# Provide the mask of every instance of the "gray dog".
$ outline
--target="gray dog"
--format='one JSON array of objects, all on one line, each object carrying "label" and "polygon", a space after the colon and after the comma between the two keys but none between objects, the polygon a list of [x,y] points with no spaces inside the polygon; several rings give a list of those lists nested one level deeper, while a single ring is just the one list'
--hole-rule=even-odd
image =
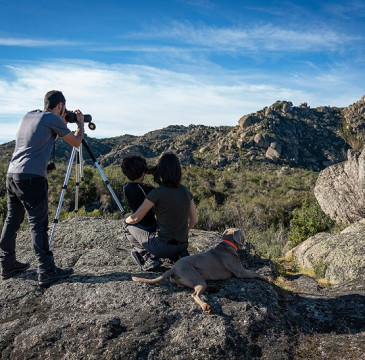
[{"label": "gray dog", "polygon": [[226,230],[223,234],[222,241],[213,248],[205,252],[181,258],[175,263],[173,267],[162,275],[154,279],[149,279],[132,277],[132,281],[154,284],[158,283],[171,276],[177,285],[194,289],[193,298],[201,307],[203,312],[212,313],[210,306],[199,297],[206,290],[210,291],[205,280],[224,280],[234,276],[239,278],[267,280],[266,278],[252,271],[244,269],[237,253],[238,247],[243,246],[244,238],[242,231],[236,228],[232,228]]}]

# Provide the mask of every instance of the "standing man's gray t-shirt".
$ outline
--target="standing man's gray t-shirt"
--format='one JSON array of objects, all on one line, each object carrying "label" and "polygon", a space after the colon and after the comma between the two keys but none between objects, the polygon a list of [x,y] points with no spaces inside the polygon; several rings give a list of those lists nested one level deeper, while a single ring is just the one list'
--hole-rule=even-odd
[{"label": "standing man's gray t-shirt", "polygon": [[53,145],[57,135],[62,138],[70,132],[65,123],[60,117],[48,111],[35,110],[26,114],[23,118],[19,126],[16,136],[16,146],[8,169],[8,173],[23,174],[32,174],[46,177],[47,171],[46,171]]}]

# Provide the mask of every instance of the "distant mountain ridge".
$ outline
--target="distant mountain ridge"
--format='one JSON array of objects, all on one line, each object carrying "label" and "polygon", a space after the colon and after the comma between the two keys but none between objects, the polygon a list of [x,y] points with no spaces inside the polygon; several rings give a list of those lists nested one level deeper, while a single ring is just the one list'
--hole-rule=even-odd
[{"label": "distant mountain ridge", "polygon": [[[328,166],[345,160],[349,146],[340,134],[343,127],[362,138],[365,127],[365,95],[357,102],[344,108],[324,106],[311,109],[305,102],[297,107],[288,101],[279,101],[254,113],[244,115],[238,122],[238,126],[224,126],[214,127],[202,125],[192,125],[188,126],[172,125],[162,129],[149,132],[141,136],[126,135],[110,138],[100,139],[85,137],[92,149],[100,164],[104,166],[120,165],[122,157],[133,154],[139,154],[149,159],[156,159],[162,152],[171,151],[177,154],[184,165],[194,164],[198,166],[218,168],[228,166],[237,170],[244,166],[260,163],[274,163],[284,166],[301,167],[317,171],[321,170]],[[57,141],[56,152],[57,161],[67,161],[72,149],[62,141]],[[14,147],[14,142],[0,145],[0,159],[4,162],[9,161]]]}]

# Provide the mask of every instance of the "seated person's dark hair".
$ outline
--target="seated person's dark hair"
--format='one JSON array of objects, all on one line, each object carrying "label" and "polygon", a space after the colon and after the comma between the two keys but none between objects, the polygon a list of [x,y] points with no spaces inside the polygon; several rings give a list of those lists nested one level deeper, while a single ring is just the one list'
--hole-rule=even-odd
[{"label": "seated person's dark hair", "polygon": [[155,182],[161,185],[161,184],[171,188],[177,188],[180,184],[182,175],[181,172],[181,168],[180,163],[176,155],[172,153],[166,153],[159,159],[154,177]]},{"label": "seated person's dark hair", "polygon": [[123,174],[131,181],[133,181],[139,179],[140,177],[148,172],[147,162],[144,158],[140,156],[134,155],[135,156],[130,156],[123,158],[121,166]]}]

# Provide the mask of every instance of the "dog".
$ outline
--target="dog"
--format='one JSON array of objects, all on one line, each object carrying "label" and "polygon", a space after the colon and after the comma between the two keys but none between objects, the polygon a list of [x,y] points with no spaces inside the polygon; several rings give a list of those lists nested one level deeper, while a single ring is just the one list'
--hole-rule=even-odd
[{"label": "dog", "polygon": [[175,283],[180,286],[194,289],[193,298],[205,313],[211,314],[212,310],[210,306],[199,297],[210,288],[205,281],[212,280],[225,280],[233,276],[243,279],[258,279],[264,281],[268,281],[265,277],[244,268],[238,256],[237,252],[238,248],[243,246],[244,240],[243,232],[237,228],[229,228],[223,233],[222,240],[213,248],[207,251],[197,254],[181,258],[167,271],[162,275],[154,279],[149,279],[136,277],[132,277],[133,281],[151,284],[156,284],[169,277],[172,277]]}]

